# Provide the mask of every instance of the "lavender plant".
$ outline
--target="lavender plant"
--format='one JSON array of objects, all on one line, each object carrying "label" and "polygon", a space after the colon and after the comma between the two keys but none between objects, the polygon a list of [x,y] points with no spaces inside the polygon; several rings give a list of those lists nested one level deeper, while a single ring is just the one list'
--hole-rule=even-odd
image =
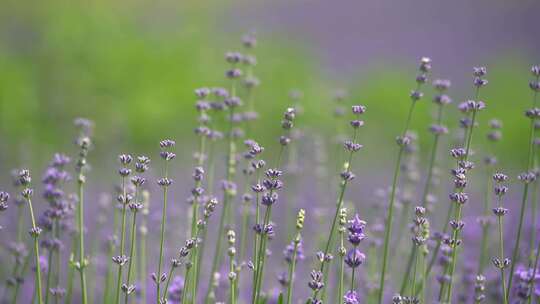
[{"label": "lavender plant", "polygon": [[[530,82],[529,86],[533,92],[532,103],[532,108],[525,112],[526,117],[530,119],[529,130],[529,136],[527,154],[527,159],[525,172],[521,176],[524,183],[520,211],[519,221],[512,254],[510,270],[510,274],[514,273],[515,268],[518,257],[519,249],[521,238],[522,229],[526,206],[528,199],[530,182],[535,179],[534,173],[530,172],[534,157],[533,153],[534,149],[535,123],[538,118],[540,118],[540,109],[537,108],[537,97],[540,90],[540,66],[532,66],[531,71],[535,80]],[[508,279],[507,296],[512,286],[513,275],[510,275]]]},{"label": "lavender plant", "polygon": [[[461,240],[459,239],[460,233],[464,226],[462,219],[462,210],[463,206],[468,200],[468,195],[464,191],[467,184],[467,179],[466,175],[468,171],[474,168],[474,164],[468,160],[470,152],[473,132],[476,121],[477,113],[485,108],[485,102],[470,100],[459,105],[460,109],[467,114],[471,113],[470,121],[467,121],[469,128],[466,141],[465,148],[451,149],[451,156],[457,160],[456,169],[452,171],[454,178],[454,192],[450,194],[450,200],[456,204],[455,215],[454,219],[449,223],[452,228],[452,235],[450,239],[445,240],[452,249],[452,260],[447,270],[450,278],[445,299],[448,303],[452,300],[453,277],[457,261],[457,255]],[[486,75],[486,70],[483,66],[474,70],[474,84],[477,89],[476,100],[478,97],[478,90],[487,84],[487,80],[480,78]]]},{"label": "lavender plant", "polygon": [[[352,140],[348,140],[344,142],[344,148],[349,154],[347,160],[343,166],[344,170],[340,175],[341,179],[340,188],[336,205],[336,209],[324,250],[320,255],[320,267],[318,271],[312,272],[312,279],[320,279],[322,280],[321,284],[316,284],[317,288],[312,288],[313,294],[309,301],[312,303],[317,303],[318,299],[317,300],[318,293],[325,285],[328,275],[324,275],[325,271],[327,274],[329,266],[325,267],[333,258],[332,254],[334,239],[334,235],[336,232],[340,212],[343,206],[343,202],[346,189],[349,182],[353,180],[355,176],[351,170],[352,162],[352,158],[355,152],[359,151],[363,146],[357,142],[357,132],[360,127],[364,125],[364,121],[358,119],[354,119],[349,123],[353,129],[353,135]],[[366,112],[366,107],[361,105],[354,105],[352,108],[352,113],[358,118]]]},{"label": "lavender plant", "polygon": [[[157,273],[152,273],[152,279],[156,285],[156,303],[160,303],[162,300],[160,286],[167,279],[167,275],[162,272],[162,268],[164,249],[165,234],[167,214],[167,202],[168,187],[173,184],[173,180],[169,178],[169,162],[175,158],[176,154],[170,151],[175,145],[175,141],[168,139],[160,141],[160,146],[162,150],[159,154],[165,163],[163,173],[163,177],[159,179],[157,183],[163,190],[163,201],[160,230],[160,246],[158,263],[157,267],[158,267]],[[124,263],[126,262],[123,258],[120,262]]]},{"label": "lavender plant", "polygon": [[[294,277],[295,273],[297,260],[303,256],[302,251],[301,238],[301,230],[303,229],[305,218],[305,210],[301,208],[297,215],[296,224],[296,234],[292,242],[285,251],[286,260],[289,264],[288,276],[287,285],[287,291],[286,304],[292,304],[293,294],[294,281]],[[292,246],[292,254],[290,253]]]},{"label": "lavender plant", "polygon": [[382,304],[384,295],[385,278],[388,258],[389,243],[392,229],[394,205],[397,187],[397,183],[399,176],[401,165],[401,161],[405,147],[410,144],[409,129],[410,124],[416,103],[422,98],[423,93],[419,91],[422,84],[424,84],[427,80],[427,75],[431,69],[431,58],[423,57],[419,68],[420,72],[416,79],[417,83],[416,89],[412,91],[410,95],[411,101],[404,129],[401,135],[396,139],[399,149],[396,163],[394,171],[393,179],[387,214],[384,242],[380,281],[379,288],[378,303]]}]

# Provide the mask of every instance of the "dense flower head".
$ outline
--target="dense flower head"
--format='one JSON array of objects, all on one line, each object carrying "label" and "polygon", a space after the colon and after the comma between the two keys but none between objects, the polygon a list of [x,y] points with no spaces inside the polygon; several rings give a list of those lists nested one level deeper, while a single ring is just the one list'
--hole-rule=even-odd
[{"label": "dense flower head", "polygon": [[452,99],[447,95],[443,94],[438,95],[434,96],[433,101],[435,103],[442,106],[445,105],[452,103]]},{"label": "dense flower head", "polygon": [[302,243],[300,240],[297,244],[295,241],[290,242],[283,251],[284,258],[287,263],[292,263],[295,250],[295,245],[296,247],[296,261],[305,259],[304,252]]},{"label": "dense flower head", "polygon": [[317,291],[323,288],[324,287],[323,278],[323,273],[319,271],[313,270],[312,270],[310,274],[311,279],[308,284],[308,285],[312,290]]},{"label": "dense flower head", "polygon": [[533,172],[525,172],[518,175],[518,180],[519,180],[525,183],[530,183],[536,180],[536,174]]},{"label": "dense flower head", "polygon": [[432,66],[431,65],[432,62],[431,58],[427,57],[422,57],[420,60],[420,65],[419,70],[423,72],[428,72],[430,71]]},{"label": "dense flower head", "polygon": [[175,146],[175,142],[174,140],[167,139],[160,141],[159,146],[164,149],[171,148]]},{"label": "dense flower head", "polygon": [[202,99],[206,98],[211,92],[211,90],[210,89],[206,87],[202,87],[202,88],[195,89],[194,93],[197,98]]},{"label": "dense flower head", "polygon": [[360,303],[357,292],[353,290],[348,290],[343,297],[343,304],[358,304]]},{"label": "dense flower head", "polygon": [[356,247],[352,247],[347,253],[344,260],[347,265],[351,268],[355,268],[361,265],[365,262],[366,256]]},{"label": "dense flower head", "polygon": [[9,195],[7,192],[1,191],[0,192],[0,211],[4,211],[7,210],[8,206],[7,201],[8,201],[10,196]]},{"label": "dense flower head", "polygon": [[443,92],[449,89],[451,85],[451,81],[446,79],[437,79],[433,81],[433,86],[437,91],[442,92]]},{"label": "dense flower head", "polygon": [[539,65],[535,65],[531,67],[531,72],[533,76],[540,77],[540,67]]},{"label": "dense flower head", "polygon": [[352,108],[352,112],[357,115],[365,113],[366,109],[366,107],[362,105],[353,105]]},{"label": "dense flower head", "polygon": [[451,149],[450,152],[451,156],[456,159],[463,159],[466,155],[466,150],[462,148],[453,148],[455,149]]}]

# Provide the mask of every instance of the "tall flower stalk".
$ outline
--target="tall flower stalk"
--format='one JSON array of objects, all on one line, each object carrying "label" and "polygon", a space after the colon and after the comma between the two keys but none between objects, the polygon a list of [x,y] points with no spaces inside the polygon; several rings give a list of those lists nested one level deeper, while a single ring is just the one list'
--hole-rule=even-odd
[{"label": "tall flower stalk", "polygon": [[214,289],[213,278],[220,264],[222,256],[222,243],[226,225],[230,217],[230,202],[236,194],[236,184],[232,181],[236,172],[236,136],[234,126],[236,121],[235,110],[242,105],[241,99],[236,96],[236,87],[237,81],[243,74],[241,70],[235,66],[243,59],[241,53],[231,52],[226,54],[226,61],[232,65],[230,69],[226,71],[226,77],[231,80],[231,90],[223,102],[228,110],[227,150],[226,169],[225,179],[222,184],[223,190],[223,204],[218,227],[216,246],[210,272],[207,292],[205,298],[205,303],[209,304],[214,294]]},{"label": "tall flower stalk", "polygon": [[499,257],[494,257],[492,261],[495,267],[499,269],[501,277],[501,287],[503,298],[503,303],[508,304],[508,300],[506,286],[505,269],[510,265],[510,260],[504,256],[504,237],[503,233],[504,223],[503,224],[504,216],[508,213],[508,209],[504,208],[503,205],[502,200],[508,189],[503,183],[507,181],[508,177],[501,173],[497,173],[493,175],[493,180],[497,183],[494,189],[495,195],[497,196],[498,206],[495,208],[493,208],[493,214],[497,217],[498,225],[499,247]]},{"label": "tall flower stalk", "polygon": [[34,189],[30,188],[31,184],[31,178],[29,170],[24,169],[19,172],[19,179],[22,186],[24,187],[21,193],[22,196],[28,204],[32,227],[29,232],[29,233],[33,240],[34,251],[35,265],[35,286],[37,301],[39,304],[43,304],[42,287],[41,268],[39,248],[39,237],[42,231],[42,230],[37,224],[32,203],[33,190]]},{"label": "tall flower stalk", "polygon": [[[477,274],[478,275],[483,274],[485,269],[488,252],[489,235],[491,222],[489,217],[489,213],[491,208],[492,192],[492,182],[493,166],[495,166],[497,162],[496,156],[491,155],[485,156],[484,162],[487,180],[486,183],[486,191],[484,200],[482,216],[479,217],[478,221],[482,229],[482,233]],[[501,122],[493,118],[489,123],[490,131],[487,135],[487,139],[492,143],[498,142],[502,136],[500,129],[502,126]]]},{"label": "tall flower stalk", "polygon": [[[530,82],[530,87],[533,91],[532,108],[526,111],[526,115],[530,120],[527,156],[526,173],[530,172],[534,156],[533,154],[534,148],[535,122],[540,118],[540,110],[537,106],[537,97],[540,90],[540,66],[532,66],[531,71],[535,80]],[[510,270],[510,274],[508,279],[507,296],[511,290],[514,270],[518,257],[519,249],[524,218],[528,197],[530,183],[526,182],[523,187],[522,197],[520,211],[519,221],[512,254]]]},{"label": "tall flower stalk", "polygon": [[361,221],[357,213],[349,223],[347,228],[348,230],[348,239],[349,243],[353,246],[346,254],[344,262],[352,271],[350,284],[350,288],[343,297],[343,301],[347,304],[351,304],[358,303],[355,278],[356,280],[355,272],[357,268],[365,262],[366,258],[365,254],[360,251],[358,247],[362,241],[366,238],[364,231],[366,226],[366,222]]},{"label": "tall flower stalk", "polygon": [[[455,178],[454,183],[454,191],[450,196],[450,200],[456,204],[454,219],[449,223],[453,230],[451,238],[447,241],[452,250],[452,259],[448,271],[449,279],[447,291],[445,299],[449,303],[452,299],[453,279],[454,272],[457,262],[459,247],[461,243],[460,237],[460,233],[465,224],[462,220],[462,210],[463,206],[468,200],[468,195],[464,191],[467,184],[467,179],[466,175],[474,166],[473,162],[468,161],[471,145],[473,132],[476,122],[477,113],[485,108],[485,104],[481,101],[468,100],[460,105],[461,110],[466,113],[471,113],[471,118],[467,135],[465,148],[454,149],[450,152],[457,161],[457,166],[453,173]],[[479,88],[487,85],[488,81],[482,78],[487,72],[485,67],[474,68],[474,84],[477,89],[477,97]]]},{"label": "tall flower stalk", "polygon": [[133,197],[127,193],[127,189],[126,180],[132,172],[128,167],[132,161],[132,156],[128,154],[123,154],[119,156],[119,160],[122,166],[118,171],[118,172],[121,177],[121,190],[122,194],[119,195],[118,200],[122,206],[121,228],[120,237],[119,254],[113,261],[118,264],[117,281],[116,285],[114,303],[119,303],[122,280],[123,268],[124,264],[130,259],[125,254],[126,225],[127,217],[127,213],[128,205],[132,203]]},{"label": "tall flower stalk", "polygon": [[[451,218],[455,211],[457,204],[449,203],[444,222],[443,220],[444,225],[440,233],[436,234],[437,243],[432,255],[431,259],[427,266],[426,275],[428,278],[439,254],[442,244],[446,242],[444,249],[445,259],[443,273],[439,278],[440,283],[439,300],[443,299],[445,289],[449,280],[449,276],[448,272],[451,265],[450,259],[456,245],[451,240],[449,243],[447,233],[451,223]],[[459,153],[465,152],[468,158],[470,140],[472,136],[473,129],[476,123],[475,119],[476,111],[471,111],[470,106],[474,107],[476,103],[463,102],[458,106],[459,110],[465,114],[464,118],[460,119],[460,125],[463,129],[463,136],[461,145],[466,147],[466,149],[460,148]],[[481,87],[487,85],[487,80],[480,78],[487,73],[486,67],[473,67],[475,92],[475,100],[478,100]],[[451,172],[455,175],[455,186],[461,186],[461,184],[467,180],[459,181],[467,177],[461,171],[456,169]],[[479,106],[484,106],[482,102]],[[454,157],[464,157],[458,155]],[[457,165],[459,168],[459,161]]]},{"label": "tall flower stalk", "polygon": [[305,217],[305,210],[301,208],[297,215],[296,224],[296,232],[292,242],[293,246],[293,251],[291,259],[287,259],[288,263],[289,263],[287,292],[286,303],[288,304],[292,304],[294,285],[294,277],[298,255],[298,250],[301,245],[301,230],[303,229]]},{"label": "tall flower stalk", "polygon": [[[343,207],[343,203],[346,190],[348,183],[354,179],[355,177],[351,170],[352,166],[352,160],[354,153],[359,151],[363,146],[357,142],[358,129],[365,124],[363,120],[355,119],[350,122],[350,124],[353,129],[352,140],[346,140],[344,143],[344,148],[348,153],[347,159],[343,166],[343,171],[340,175],[341,179],[335,214],[331,225],[329,234],[325,246],[324,251],[320,252],[320,266],[318,271],[312,272],[312,281],[317,281],[321,278],[321,284],[320,288],[312,288],[313,294],[310,300],[310,303],[316,303],[319,291],[326,285],[328,279],[328,275],[324,275],[324,273],[328,274],[329,265],[326,267],[332,259],[332,255],[334,240],[334,236],[336,233],[340,212]],[[366,111],[366,107],[361,105],[354,105],[352,108],[352,113],[358,118]]]},{"label": "tall flower stalk", "polygon": [[85,271],[89,263],[89,262],[85,255],[84,228],[84,186],[86,182],[86,177],[85,173],[87,166],[87,156],[91,142],[89,137],[81,137],[78,143],[80,148],[79,154],[79,158],[77,162],[76,169],[78,176],[77,178],[78,194],[79,203],[77,209],[78,213],[79,251],[79,260],[73,264],[79,273],[81,290],[81,303],[86,304],[88,301],[86,275]]},{"label": "tall flower stalk", "polygon": [[160,141],[160,146],[161,150],[160,155],[165,162],[163,173],[163,177],[158,180],[158,184],[163,190],[163,201],[160,231],[160,246],[158,262],[158,268],[157,273],[152,273],[152,278],[156,286],[156,303],[160,303],[161,299],[161,285],[167,278],[167,274],[162,273],[162,269],[164,250],[165,233],[167,216],[168,188],[173,182],[173,180],[169,178],[169,162],[174,159],[176,155],[170,151],[175,145],[175,141],[167,139]]},{"label": "tall flower stalk", "polygon": [[399,147],[393,178],[387,213],[385,233],[383,247],[383,252],[378,295],[378,303],[382,304],[384,296],[385,277],[388,263],[389,243],[391,238],[393,219],[394,206],[398,180],[401,167],[401,162],[403,154],[405,148],[411,141],[408,135],[410,124],[416,103],[420,100],[423,95],[424,94],[419,91],[422,84],[424,84],[427,80],[427,75],[431,69],[431,58],[423,57],[419,66],[420,74],[416,79],[417,83],[417,88],[411,92],[410,97],[412,101],[410,105],[404,129],[401,135],[397,139],[397,143]]},{"label": "tall flower stalk", "polygon": [[42,215],[39,221],[41,226],[47,233],[48,237],[41,242],[41,246],[48,251],[47,268],[47,274],[45,286],[45,304],[49,303],[49,294],[54,295],[56,302],[59,297],[63,296],[64,290],[58,286],[60,274],[60,249],[62,245],[60,235],[62,228],[66,223],[66,219],[71,213],[70,207],[65,198],[62,188],[63,184],[72,178],[64,168],[71,161],[68,157],[62,154],[57,153],[46,170],[43,179],[44,187],[43,196],[47,201],[49,205]]},{"label": "tall flower stalk", "polygon": [[[338,229],[340,239],[340,243],[338,251],[339,259],[338,281],[337,298],[336,303],[339,303],[341,301],[344,294],[344,290],[345,262],[345,256],[347,252],[344,242],[344,236],[347,230],[346,226],[347,222],[347,208],[341,208],[339,215],[339,231]],[[291,304],[289,301],[287,304]]]},{"label": "tall flower stalk", "polygon": [[264,277],[264,269],[266,260],[267,244],[269,239],[274,233],[274,226],[271,222],[272,207],[278,201],[278,195],[277,191],[283,189],[283,182],[279,179],[283,173],[280,169],[283,154],[286,147],[290,144],[291,140],[289,136],[290,132],[294,125],[294,120],[296,116],[296,110],[293,108],[289,108],[285,111],[281,126],[284,132],[279,140],[280,148],[277,158],[275,168],[266,170],[266,177],[263,181],[261,188],[264,189],[260,203],[266,207],[262,223],[255,225],[256,233],[260,234],[257,252],[257,256],[255,256],[255,273],[252,294],[252,302],[259,302],[262,289],[263,285]]},{"label": "tall flower stalk", "polygon": [[[131,233],[130,241],[131,239],[128,261],[128,269],[126,283],[122,284],[122,290],[125,294],[125,303],[127,304],[129,295],[135,290],[135,285],[131,284],[131,278],[134,266],[135,252],[137,236],[137,215],[139,211],[144,208],[143,202],[140,198],[141,187],[145,184],[146,180],[143,176],[132,176],[131,181],[135,188],[134,200],[127,205],[133,214],[132,218]],[[145,156],[138,156],[135,165],[136,172],[141,174],[148,170],[150,159]]]},{"label": "tall flower stalk", "polygon": [[147,286],[146,282],[147,276],[147,233],[148,235],[147,219],[149,212],[150,193],[146,190],[142,190],[142,204],[143,206],[141,212],[142,218],[141,223],[138,230],[140,242],[138,242],[139,246],[138,260],[139,264],[139,277],[138,279],[140,283],[140,297],[141,303],[145,304],[147,299]]},{"label": "tall flower stalk", "polygon": [[[428,165],[426,178],[421,196],[421,207],[428,209],[431,192],[431,188],[433,185],[433,175],[436,165],[436,160],[440,138],[443,134],[448,134],[448,128],[442,124],[444,107],[452,102],[452,100],[449,96],[445,94],[451,84],[450,80],[438,79],[433,81],[433,86],[438,93],[438,94],[434,96],[433,101],[436,105],[436,121],[429,127],[429,131],[433,134],[433,139],[429,161]],[[413,246],[409,256],[404,276],[401,285],[400,294],[404,294],[406,288],[409,282],[410,272],[416,252],[416,247]]]},{"label": "tall flower stalk", "polygon": [[419,268],[420,257],[422,257],[422,265],[425,265],[425,259],[428,249],[426,244],[429,238],[429,222],[425,216],[426,214],[426,208],[419,206],[415,208],[415,217],[413,221],[413,234],[412,241],[414,248],[415,258],[412,282],[411,287],[410,299],[414,304],[414,301],[422,302],[425,300],[424,296],[418,297],[419,291],[417,284],[417,274],[419,273],[421,282],[420,289],[425,289],[425,273],[424,267]]},{"label": "tall flower stalk", "polygon": [[235,258],[236,252],[235,244],[236,242],[236,235],[234,230],[230,229],[227,233],[227,239],[229,247],[227,251],[229,258],[229,271],[228,275],[229,283],[229,304],[236,304],[236,298],[235,294],[236,290],[236,283],[237,275]]}]

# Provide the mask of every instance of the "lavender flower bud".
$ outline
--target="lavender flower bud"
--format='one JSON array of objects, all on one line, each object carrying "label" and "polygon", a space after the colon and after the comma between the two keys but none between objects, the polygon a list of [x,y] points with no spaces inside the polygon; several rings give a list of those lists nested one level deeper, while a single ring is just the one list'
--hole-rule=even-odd
[{"label": "lavender flower bud", "polygon": [[165,140],[160,141],[160,143],[159,143],[161,148],[165,149],[167,148],[171,148],[175,146],[175,141],[169,139],[165,139]]},{"label": "lavender flower bud", "polygon": [[345,263],[351,268],[355,268],[363,264],[366,258],[364,254],[358,249],[355,247],[348,251],[348,252],[345,258]]}]

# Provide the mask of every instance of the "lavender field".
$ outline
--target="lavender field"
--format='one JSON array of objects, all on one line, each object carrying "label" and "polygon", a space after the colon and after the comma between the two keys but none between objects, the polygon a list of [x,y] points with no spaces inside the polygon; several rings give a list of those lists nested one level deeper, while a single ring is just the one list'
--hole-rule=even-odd
[{"label": "lavender field", "polygon": [[[459,68],[442,69],[436,59],[446,55],[419,53],[385,73],[363,75],[367,86],[357,86],[355,81],[340,81],[351,85],[337,85],[308,64],[313,59],[276,44],[278,40],[252,30],[232,34],[234,39],[216,43],[202,34],[208,29],[186,28],[176,37],[182,42],[197,42],[187,52],[173,42],[155,40],[155,48],[144,48],[156,35],[133,40],[126,25],[97,10],[85,15],[83,9],[59,13],[58,25],[39,13],[27,13],[33,21],[22,27],[16,17],[4,33],[34,33],[44,44],[30,49],[22,39],[0,39],[0,61],[9,73],[0,74],[0,138],[0,303],[172,303],[285,304],[540,303],[540,205],[540,66],[535,62],[523,66],[524,56],[509,67],[496,60],[493,79],[491,65],[472,65],[462,75]],[[82,47],[86,31],[95,41],[112,42],[106,52],[101,46]],[[106,34],[116,21],[121,26],[117,33]],[[73,31],[76,16],[87,18]]]}]

